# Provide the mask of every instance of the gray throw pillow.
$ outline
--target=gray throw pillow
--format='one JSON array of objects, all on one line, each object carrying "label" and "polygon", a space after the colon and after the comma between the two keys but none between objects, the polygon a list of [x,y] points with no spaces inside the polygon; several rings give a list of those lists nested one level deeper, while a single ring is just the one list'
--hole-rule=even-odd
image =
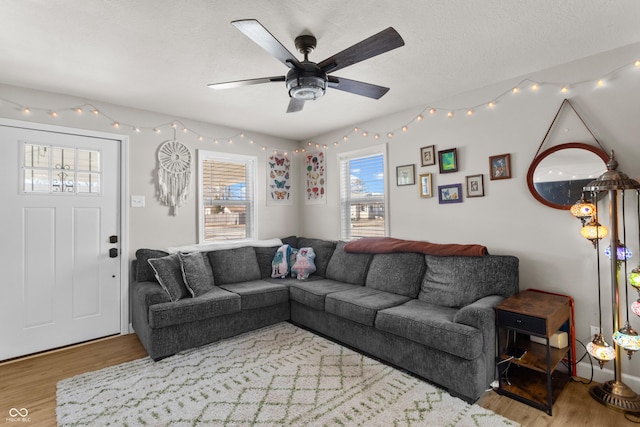
[{"label": "gray throw pillow", "polygon": [[140,282],[147,281],[156,281],[155,272],[151,267],[147,260],[153,258],[160,258],[168,255],[168,253],[164,251],[160,250],[150,249],[143,248],[136,251],[136,257],[137,261],[136,266],[136,280]]},{"label": "gray throw pillow", "polygon": [[148,259],[148,261],[155,273],[156,278],[162,287],[167,293],[172,301],[174,302],[190,295],[184,283],[180,261],[178,254],[173,254],[160,258],[154,258]]},{"label": "gray throw pillow", "polygon": [[192,253],[179,253],[182,273],[184,282],[192,297],[197,297],[210,291],[214,286],[214,276],[208,258],[204,252],[194,252]]}]

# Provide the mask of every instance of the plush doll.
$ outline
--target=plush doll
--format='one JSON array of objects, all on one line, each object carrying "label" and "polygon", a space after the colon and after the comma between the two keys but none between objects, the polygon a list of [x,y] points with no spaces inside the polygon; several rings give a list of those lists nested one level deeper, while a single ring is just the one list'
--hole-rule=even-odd
[{"label": "plush doll", "polygon": [[310,274],[316,271],[316,267],[314,261],[315,257],[315,253],[312,247],[308,247],[298,249],[296,257],[295,262],[291,268],[292,276],[296,276],[298,280],[303,280],[308,278]]},{"label": "plush doll", "polygon": [[291,266],[295,259],[295,251],[290,245],[286,244],[280,247],[276,252],[273,259],[272,264],[272,271],[271,278],[284,278],[288,276],[291,270]]}]

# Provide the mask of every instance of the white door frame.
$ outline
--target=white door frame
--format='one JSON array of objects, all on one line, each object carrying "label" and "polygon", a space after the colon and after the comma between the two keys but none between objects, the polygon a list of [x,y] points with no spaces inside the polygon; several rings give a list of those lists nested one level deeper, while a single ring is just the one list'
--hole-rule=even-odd
[{"label": "white door frame", "polygon": [[18,128],[84,136],[118,141],[120,148],[119,166],[120,170],[119,178],[120,206],[120,228],[119,232],[120,244],[120,311],[121,315],[120,322],[120,334],[130,334],[129,319],[129,210],[128,204],[129,196],[129,135],[117,134],[45,124],[40,123],[0,118],[0,125]]}]

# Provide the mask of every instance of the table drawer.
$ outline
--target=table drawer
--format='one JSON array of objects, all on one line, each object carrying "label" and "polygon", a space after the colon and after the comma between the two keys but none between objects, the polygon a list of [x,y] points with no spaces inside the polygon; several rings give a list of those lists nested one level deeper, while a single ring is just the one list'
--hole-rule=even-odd
[{"label": "table drawer", "polygon": [[546,335],[546,322],[544,318],[534,317],[507,311],[497,310],[498,324],[502,327],[517,329],[524,332],[542,335]]}]

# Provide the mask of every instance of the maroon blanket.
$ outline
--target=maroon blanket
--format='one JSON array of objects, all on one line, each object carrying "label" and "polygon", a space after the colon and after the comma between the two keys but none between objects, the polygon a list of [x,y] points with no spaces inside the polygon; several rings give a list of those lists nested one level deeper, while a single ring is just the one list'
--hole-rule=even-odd
[{"label": "maroon blanket", "polygon": [[405,252],[414,252],[437,256],[482,256],[488,253],[486,246],[474,244],[437,244],[424,241],[419,241],[405,240],[388,237],[366,237],[360,239],[351,241],[346,244],[344,248],[345,252],[358,253],[367,253],[371,254],[382,253]]}]

